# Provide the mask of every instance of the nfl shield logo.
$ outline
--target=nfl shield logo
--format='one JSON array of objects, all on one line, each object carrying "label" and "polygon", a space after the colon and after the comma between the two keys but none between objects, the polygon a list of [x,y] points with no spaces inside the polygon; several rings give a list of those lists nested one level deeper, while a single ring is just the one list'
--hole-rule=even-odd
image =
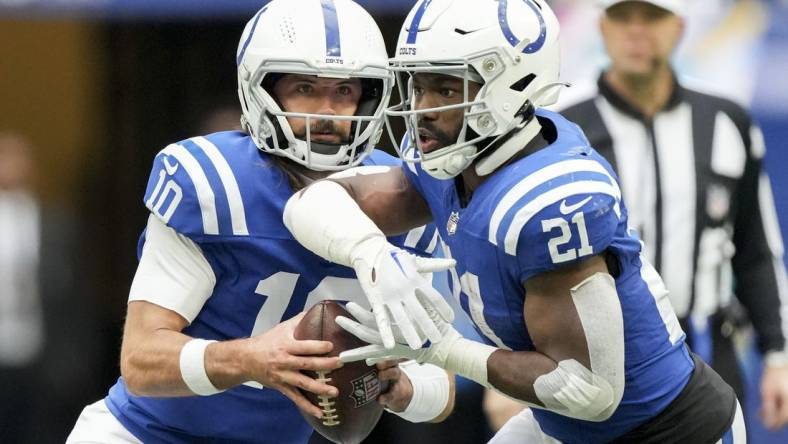
[{"label": "nfl shield logo", "polygon": [[713,183],[707,187],[706,206],[706,211],[709,217],[716,221],[721,221],[728,215],[730,208],[730,193],[727,188],[720,184],[715,184]]},{"label": "nfl shield logo", "polygon": [[373,370],[351,381],[353,390],[350,396],[354,402],[354,408],[360,407],[376,399],[380,392],[380,383],[377,377],[377,371]]},{"label": "nfl shield logo", "polygon": [[449,235],[453,235],[456,233],[457,227],[459,220],[459,213],[457,212],[452,212],[448,220],[447,225],[447,231]]}]

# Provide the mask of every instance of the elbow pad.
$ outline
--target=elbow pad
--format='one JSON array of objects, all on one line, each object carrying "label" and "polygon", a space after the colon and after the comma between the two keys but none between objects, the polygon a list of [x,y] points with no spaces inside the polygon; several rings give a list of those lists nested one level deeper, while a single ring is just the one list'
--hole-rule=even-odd
[{"label": "elbow pad", "polygon": [[537,396],[543,403],[545,408],[565,416],[588,421],[602,421],[608,418],[617,406],[617,401],[614,406],[614,389],[605,379],[596,375],[574,359],[559,362],[558,366],[555,370],[536,379],[534,389]]},{"label": "elbow pad", "polygon": [[591,369],[572,359],[559,362],[555,370],[536,379],[534,385],[535,393],[546,408],[562,415],[578,419],[598,422],[608,419],[617,408],[623,394],[625,384],[624,365],[624,339],[623,316],[614,280],[608,273],[596,273],[572,289],[571,294],[585,334],[588,345]]}]

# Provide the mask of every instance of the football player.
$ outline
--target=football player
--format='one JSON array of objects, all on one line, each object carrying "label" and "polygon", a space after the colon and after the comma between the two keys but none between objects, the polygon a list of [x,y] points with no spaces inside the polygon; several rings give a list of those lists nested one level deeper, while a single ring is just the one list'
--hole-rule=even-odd
[{"label": "football player", "polygon": [[[555,102],[559,89],[559,24],[544,0],[419,0],[403,24],[392,65],[404,102],[386,112],[390,116],[404,116],[408,130],[399,152],[406,165],[381,174],[318,182],[289,199],[284,222],[302,244],[329,260],[354,267],[362,280],[369,273],[382,287],[395,280],[402,289],[418,285],[418,270],[406,261],[397,269],[377,265],[381,256],[399,256],[383,235],[434,220],[447,249],[457,261],[453,290],[487,344],[464,340],[425,299],[425,306],[443,334],[441,342],[430,341],[417,351],[403,345],[403,333],[394,328],[390,337],[372,313],[356,313],[357,322],[342,318],[341,325],[372,345],[342,353],[342,361],[404,357],[438,365],[531,406],[505,426],[493,442],[642,443],[683,442],[745,442],[741,411],[732,389],[688,349],[660,276],[640,254],[641,243],[627,224],[627,213],[613,169],[591,146],[576,125],[542,108]],[[331,214],[314,222],[311,214],[323,214],[331,208]]]},{"label": "football player", "polygon": [[[331,342],[294,340],[293,331],[307,308],[324,299],[352,300],[363,304],[366,299],[352,269],[327,262],[300,246],[282,224],[282,211],[289,196],[313,180],[359,165],[379,172],[400,161],[372,148],[382,131],[384,112],[394,83],[381,33],[369,14],[351,0],[273,0],[251,18],[242,35],[237,54],[238,85],[245,132],[224,132],[189,139],[168,146],[156,156],[144,200],[151,216],[139,244],[140,262],[131,288],[121,354],[121,376],[104,399],[85,408],[67,442],[192,443],[196,442],[305,443],[313,432],[297,409],[321,418],[321,408],[311,404],[299,390],[336,397],[337,389],[302,374],[300,370],[335,369],[341,365],[339,358],[314,357],[331,351]],[[394,388],[381,396],[382,403],[411,420],[431,420],[451,408],[452,383],[443,369],[409,363],[394,368],[390,362],[380,374]],[[396,245],[423,254],[433,251],[438,240],[434,227],[422,227],[390,239]],[[431,271],[445,268],[448,260],[418,261]],[[409,402],[426,390],[431,394],[431,406]],[[434,291],[425,279],[422,291]]]}]

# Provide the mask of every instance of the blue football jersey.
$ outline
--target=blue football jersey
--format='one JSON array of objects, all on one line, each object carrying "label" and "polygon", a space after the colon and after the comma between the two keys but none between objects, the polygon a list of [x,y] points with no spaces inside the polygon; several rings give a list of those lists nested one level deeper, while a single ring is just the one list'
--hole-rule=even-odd
[{"label": "blue football jersey", "polygon": [[[159,153],[155,160],[145,196],[146,205],[154,215],[176,231],[198,244],[216,276],[213,292],[195,319],[183,332],[189,336],[220,341],[253,336],[264,332],[322,300],[354,301],[368,307],[353,270],[324,260],[302,247],[284,226],[282,219],[284,206],[293,193],[285,173],[242,132],[223,132],[170,145]],[[145,443],[185,443],[208,442],[237,443],[306,443],[312,431],[292,402],[278,391],[251,382],[212,396],[164,398],[138,397],[130,395],[121,377],[110,390],[106,402],[110,410],[127,429]],[[430,254],[438,242],[438,231],[432,225],[389,239],[393,243],[418,254]],[[377,150],[365,161],[364,165],[400,165],[398,160]],[[140,239],[140,255],[144,238]]]},{"label": "blue football jersey", "polygon": [[406,174],[428,203],[446,249],[457,262],[453,291],[480,334],[491,345],[515,351],[534,350],[523,315],[525,297],[524,283],[531,277],[607,251],[618,259],[621,274],[615,279],[624,320],[626,386],[621,403],[612,417],[603,422],[591,422],[568,418],[543,409],[534,409],[534,415],[545,433],[567,443],[603,443],[621,435],[653,417],[667,406],[685,386],[694,367],[684,343],[684,335],[667,298],[667,292],[658,274],[640,255],[641,245],[637,235],[627,228],[627,213],[613,169],[589,144],[579,128],[559,115],[545,110],[538,110],[537,115],[545,126],[554,126],[558,137],[551,145],[502,167],[478,187],[466,207],[462,207],[454,180],[438,180],[425,173],[417,163],[403,166]]}]

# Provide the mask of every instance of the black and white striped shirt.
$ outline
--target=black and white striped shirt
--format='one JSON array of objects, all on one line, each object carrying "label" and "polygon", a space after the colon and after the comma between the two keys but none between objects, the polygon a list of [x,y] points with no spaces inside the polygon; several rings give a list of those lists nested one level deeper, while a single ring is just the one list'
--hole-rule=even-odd
[{"label": "black and white striped shirt", "polygon": [[669,290],[674,308],[680,318],[709,316],[728,304],[734,293],[748,311],[759,337],[761,351],[782,351],[785,346],[784,320],[788,319],[788,281],[782,259],[783,247],[769,180],[762,168],[765,147],[762,135],[745,110],[731,101],[685,88],[676,81],[669,103],[650,120],[613,91],[602,75],[597,83],[559,105],[561,113],[584,130],[592,146],[608,159],[619,174],[623,195],[630,213],[630,226],[638,230],[644,243],[644,253],[660,272]]}]

